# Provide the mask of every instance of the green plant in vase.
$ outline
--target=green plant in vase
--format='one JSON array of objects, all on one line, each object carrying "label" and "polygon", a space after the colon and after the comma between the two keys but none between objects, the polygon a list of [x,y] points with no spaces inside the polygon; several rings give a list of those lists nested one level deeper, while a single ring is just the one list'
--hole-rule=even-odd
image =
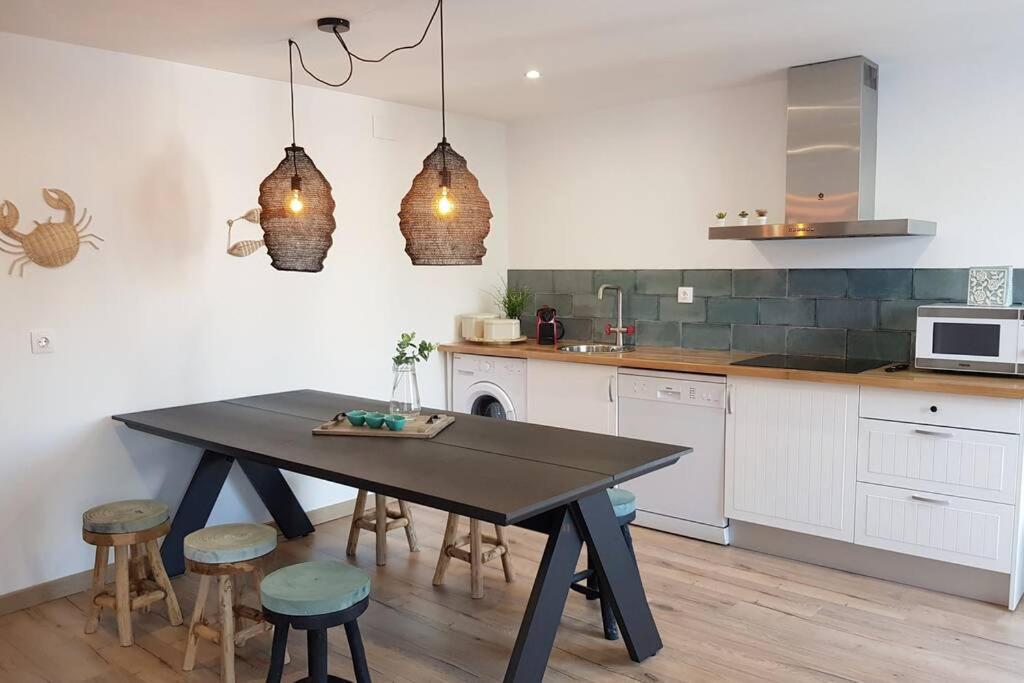
[{"label": "green plant in vase", "polygon": [[412,419],[420,413],[421,407],[416,371],[416,365],[420,362],[428,360],[432,352],[437,348],[436,344],[424,340],[416,341],[416,332],[401,333],[395,349],[396,353],[392,358],[394,375],[389,413],[401,415]]}]

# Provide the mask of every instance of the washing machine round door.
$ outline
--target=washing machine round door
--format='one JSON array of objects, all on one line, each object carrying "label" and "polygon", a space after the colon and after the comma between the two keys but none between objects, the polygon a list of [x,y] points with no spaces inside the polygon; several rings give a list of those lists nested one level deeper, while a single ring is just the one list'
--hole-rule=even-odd
[{"label": "washing machine round door", "polygon": [[515,407],[506,392],[496,385],[488,382],[481,382],[468,387],[465,402],[465,412],[475,415],[513,421],[517,421]]}]

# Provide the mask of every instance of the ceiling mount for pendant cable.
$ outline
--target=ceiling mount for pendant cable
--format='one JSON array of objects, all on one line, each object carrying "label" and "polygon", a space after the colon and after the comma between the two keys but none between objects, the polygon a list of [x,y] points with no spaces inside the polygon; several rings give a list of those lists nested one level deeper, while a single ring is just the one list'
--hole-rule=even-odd
[{"label": "ceiling mount for pendant cable", "polygon": [[333,17],[325,17],[317,20],[317,26],[319,30],[328,33],[344,33],[349,31],[351,26],[350,22],[346,19]]}]

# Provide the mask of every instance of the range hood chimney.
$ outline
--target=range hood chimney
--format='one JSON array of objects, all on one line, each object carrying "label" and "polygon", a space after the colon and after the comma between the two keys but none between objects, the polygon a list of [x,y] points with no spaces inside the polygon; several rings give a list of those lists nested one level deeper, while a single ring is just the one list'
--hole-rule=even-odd
[{"label": "range hood chimney", "polygon": [[911,219],[875,219],[874,209],[877,133],[878,65],[862,56],[793,67],[788,70],[787,145],[785,224],[739,225],[709,228],[709,239],[755,240],[848,237],[936,235],[936,223]]}]

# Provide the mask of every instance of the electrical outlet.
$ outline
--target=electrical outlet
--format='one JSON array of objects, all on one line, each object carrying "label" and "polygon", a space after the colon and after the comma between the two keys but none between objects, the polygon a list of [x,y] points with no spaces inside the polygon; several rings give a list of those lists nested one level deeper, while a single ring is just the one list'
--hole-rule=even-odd
[{"label": "electrical outlet", "polygon": [[693,303],[694,297],[694,292],[693,287],[679,287],[678,290],[677,299],[678,303]]},{"label": "electrical outlet", "polygon": [[53,353],[55,350],[54,345],[53,330],[34,330],[30,332],[31,348],[31,353],[36,354]]}]

